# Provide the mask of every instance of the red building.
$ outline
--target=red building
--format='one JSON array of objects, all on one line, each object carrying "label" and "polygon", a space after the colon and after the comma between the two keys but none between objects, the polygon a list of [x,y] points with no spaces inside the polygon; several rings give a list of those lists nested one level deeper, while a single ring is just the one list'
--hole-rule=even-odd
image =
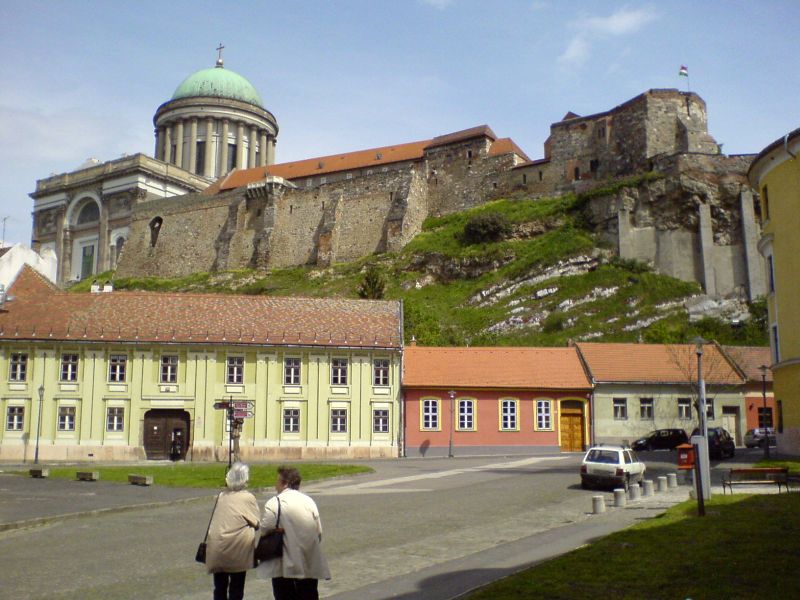
[{"label": "red building", "polygon": [[773,394],[773,384],[772,371],[768,368],[772,360],[769,347],[755,347],[723,346],[724,351],[740,370],[746,381],[743,391],[745,398],[746,429],[751,429],[759,427],[773,427],[777,429],[780,427],[780,411]]},{"label": "red building", "polygon": [[539,454],[562,451],[582,451],[588,440],[588,399],[591,393],[591,385],[574,348],[505,348],[421,347],[412,345],[405,348],[403,373],[405,456],[426,456],[496,454]]}]

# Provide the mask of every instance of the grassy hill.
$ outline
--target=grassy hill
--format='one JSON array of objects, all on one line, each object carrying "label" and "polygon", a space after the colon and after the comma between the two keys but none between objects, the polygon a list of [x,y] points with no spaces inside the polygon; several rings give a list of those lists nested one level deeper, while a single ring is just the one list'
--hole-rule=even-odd
[{"label": "grassy hill", "polygon": [[[764,302],[750,304],[751,319],[738,325],[710,317],[691,323],[683,301],[703,293],[700,286],[655,273],[645,264],[618,259],[583,222],[581,209],[589,196],[567,195],[553,198],[535,199],[523,197],[495,201],[471,210],[426,220],[421,233],[399,254],[381,254],[324,269],[305,267],[274,270],[268,273],[244,270],[215,273],[200,273],[178,279],[114,279],[115,288],[163,291],[357,297],[366,273],[372,270],[385,285],[383,298],[404,300],[405,340],[414,336],[421,345],[565,345],[568,340],[686,342],[698,335],[733,345],[767,345]],[[615,188],[659,175],[648,174],[634,180],[617,182]],[[75,285],[72,290],[88,290],[88,280]],[[591,192],[592,197],[614,191],[608,188]],[[113,272],[99,275],[98,280],[113,278]]]}]

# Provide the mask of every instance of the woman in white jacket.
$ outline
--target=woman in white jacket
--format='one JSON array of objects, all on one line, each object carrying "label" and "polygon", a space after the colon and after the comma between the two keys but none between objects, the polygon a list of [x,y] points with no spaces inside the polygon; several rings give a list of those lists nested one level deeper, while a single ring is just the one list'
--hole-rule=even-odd
[{"label": "woman in white jacket", "polygon": [[282,557],[262,562],[257,569],[260,578],[271,578],[275,600],[318,600],[318,579],[331,579],[330,571],[321,550],[322,528],[318,509],[314,501],[308,496],[299,491],[301,477],[297,469],[284,466],[278,468],[276,487],[278,494],[266,502],[261,522],[262,533],[275,528],[278,517],[278,503],[280,502],[280,526],[284,531],[284,548]]}]

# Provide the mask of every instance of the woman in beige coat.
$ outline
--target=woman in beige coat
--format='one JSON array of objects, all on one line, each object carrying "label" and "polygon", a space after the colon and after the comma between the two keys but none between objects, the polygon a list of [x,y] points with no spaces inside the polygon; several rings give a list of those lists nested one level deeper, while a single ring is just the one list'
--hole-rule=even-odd
[{"label": "woman in beige coat", "polygon": [[280,503],[280,526],[284,531],[284,548],[282,557],[262,562],[258,568],[259,578],[272,578],[274,600],[319,600],[317,585],[319,579],[331,579],[330,571],[321,550],[322,528],[318,509],[313,499],[299,491],[301,478],[297,469],[283,466],[278,468],[278,476],[276,484],[277,495],[266,502],[261,524],[263,532],[275,528],[278,515],[278,503]]},{"label": "woman in beige coat", "polygon": [[246,571],[254,566],[254,549],[260,524],[260,512],[256,499],[253,494],[245,490],[249,477],[249,466],[236,461],[226,475],[227,490],[220,493],[211,519],[207,541],[206,562],[207,572],[213,574],[214,586],[214,600],[243,600]]}]

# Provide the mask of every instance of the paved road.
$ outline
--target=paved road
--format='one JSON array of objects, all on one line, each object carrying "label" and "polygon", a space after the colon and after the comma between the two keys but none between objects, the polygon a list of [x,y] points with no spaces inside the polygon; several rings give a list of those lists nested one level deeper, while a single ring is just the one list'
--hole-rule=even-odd
[{"label": "paved road", "polygon": [[[377,598],[449,598],[455,593],[542,559],[657,512],[688,495],[686,486],[629,510],[612,510],[605,516],[589,516],[593,491],[580,490],[577,472],[580,454],[543,457],[412,459],[374,462],[374,474],[309,484],[303,488],[318,501],[325,530],[323,545],[335,578],[321,584],[321,595],[342,600]],[[0,587],[5,597],[40,599],[144,598],[207,599],[210,595],[210,579],[192,559],[197,544],[202,538],[214,497],[188,501],[197,491],[115,486],[111,484],[45,481],[0,476],[0,528],[16,510],[28,516],[48,511],[66,513],[79,512],[84,505],[96,511],[105,499],[115,510],[84,517],[51,520],[41,525],[0,532]],[[672,471],[673,453],[654,453],[647,458],[650,477]],[[269,584],[248,576],[246,599],[270,599]],[[148,502],[148,508],[118,510],[126,504]],[[260,490],[259,503],[272,495]]]}]

